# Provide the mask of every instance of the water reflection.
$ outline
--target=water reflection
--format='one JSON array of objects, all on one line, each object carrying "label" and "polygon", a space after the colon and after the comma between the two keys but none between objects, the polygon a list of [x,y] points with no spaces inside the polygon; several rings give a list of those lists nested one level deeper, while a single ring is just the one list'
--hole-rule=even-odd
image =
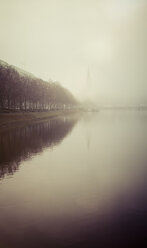
[{"label": "water reflection", "polygon": [[[94,114],[85,113],[69,136],[64,141],[60,146],[56,146],[51,153],[49,148],[41,152],[44,147],[51,147],[59,142],[72,128],[76,122],[76,119],[59,120],[59,125],[54,123],[52,132],[48,131],[44,131],[41,136],[40,131],[34,131],[32,136],[26,136],[27,144],[20,149],[21,142],[16,139],[18,150],[8,159],[6,155],[0,166],[11,164],[17,160],[19,164],[22,158],[27,159],[36,152],[40,152],[37,156],[33,156],[31,160],[23,162],[20,167],[19,173],[15,173],[12,177],[1,180],[0,189],[0,247],[15,248],[88,248],[94,247],[105,248],[142,248],[147,247],[146,241],[147,221],[147,196],[146,192],[147,184],[147,154],[146,150],[147,144],[147,134],[146,130],[147,122],[147,112],[113,111],[104,111]],[[5,147],[11,150],[15,142],[13,142],[10,149],[6,143]]]},{"label": "water reflection", "polygon": [[2,178],[8,174],[13,174],[18,168],[21,161],[29,159],[33,155],[37,153],[41,153],[45,147],[53,147],[60,143],[71,131],[77,121],[77,116],[68,117],[52,119],[42,123],[36,124],[29,126],[5,133],[0,134],[0,178]]}]

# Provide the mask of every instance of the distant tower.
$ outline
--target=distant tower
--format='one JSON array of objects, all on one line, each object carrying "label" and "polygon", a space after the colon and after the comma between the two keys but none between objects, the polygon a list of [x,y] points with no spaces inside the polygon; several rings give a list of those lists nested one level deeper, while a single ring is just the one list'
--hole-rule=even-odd
[{"label": "distant tower", "polygon": [[86,78],[85,87],[86,92],[87,96],[89,99],[92,98],[92,79],[90,70],[89,66],[88,66]]},{"label": "distant tower", "polygon": [[88,90],[90,90],[91,82],[91,78],[89,66],[88,65],[87,75],[86,82],[86,86]]}]

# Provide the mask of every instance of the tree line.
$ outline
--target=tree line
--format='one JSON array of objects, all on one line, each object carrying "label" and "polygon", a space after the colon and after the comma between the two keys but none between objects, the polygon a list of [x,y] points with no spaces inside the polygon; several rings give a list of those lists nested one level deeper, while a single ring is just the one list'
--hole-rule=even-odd
[{"label": "tree line", "polygon": [[77,103],[76,99],[73,96],[70,91],[60,85],[59,83],[51,81],[47,82],[34,76],[30,74],[24,73],[20,73],[15,67],[0,63],[0,110],[5,111],[3,110],[14,111],[43,111],[47,110],[66,109],[70,109],[74,107]]}]

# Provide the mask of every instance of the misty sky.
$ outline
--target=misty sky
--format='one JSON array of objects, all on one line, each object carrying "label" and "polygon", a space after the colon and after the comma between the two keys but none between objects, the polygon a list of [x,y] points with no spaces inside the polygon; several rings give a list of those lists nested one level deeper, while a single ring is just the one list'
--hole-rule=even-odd
[{"label": "misty sky", "polygon": [[[96,100],[99,104],[124,104],[147,103],[147,1],[145,0],[0,0],[0,58],[11,64],[33,73],[33,74],[46,80],[52,79],[58,81],[73,92],[77,97],[91,97]],[[89,79],[87,83],[87,75],[89,69]]]}]

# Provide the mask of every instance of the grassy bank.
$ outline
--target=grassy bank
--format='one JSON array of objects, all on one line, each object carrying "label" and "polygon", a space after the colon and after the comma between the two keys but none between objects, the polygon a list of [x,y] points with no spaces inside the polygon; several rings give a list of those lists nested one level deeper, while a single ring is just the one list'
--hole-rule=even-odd
[{"label": "grassy bank", "polygon": [[0,113],[0,133],[6,131],[20,127],[22,127],[31,124],[44,121],[48,119],[53,118],[64,115],[66,115],[74,113],[74,111],[52,111],[48,112],[38,112],[18,113]]}]

